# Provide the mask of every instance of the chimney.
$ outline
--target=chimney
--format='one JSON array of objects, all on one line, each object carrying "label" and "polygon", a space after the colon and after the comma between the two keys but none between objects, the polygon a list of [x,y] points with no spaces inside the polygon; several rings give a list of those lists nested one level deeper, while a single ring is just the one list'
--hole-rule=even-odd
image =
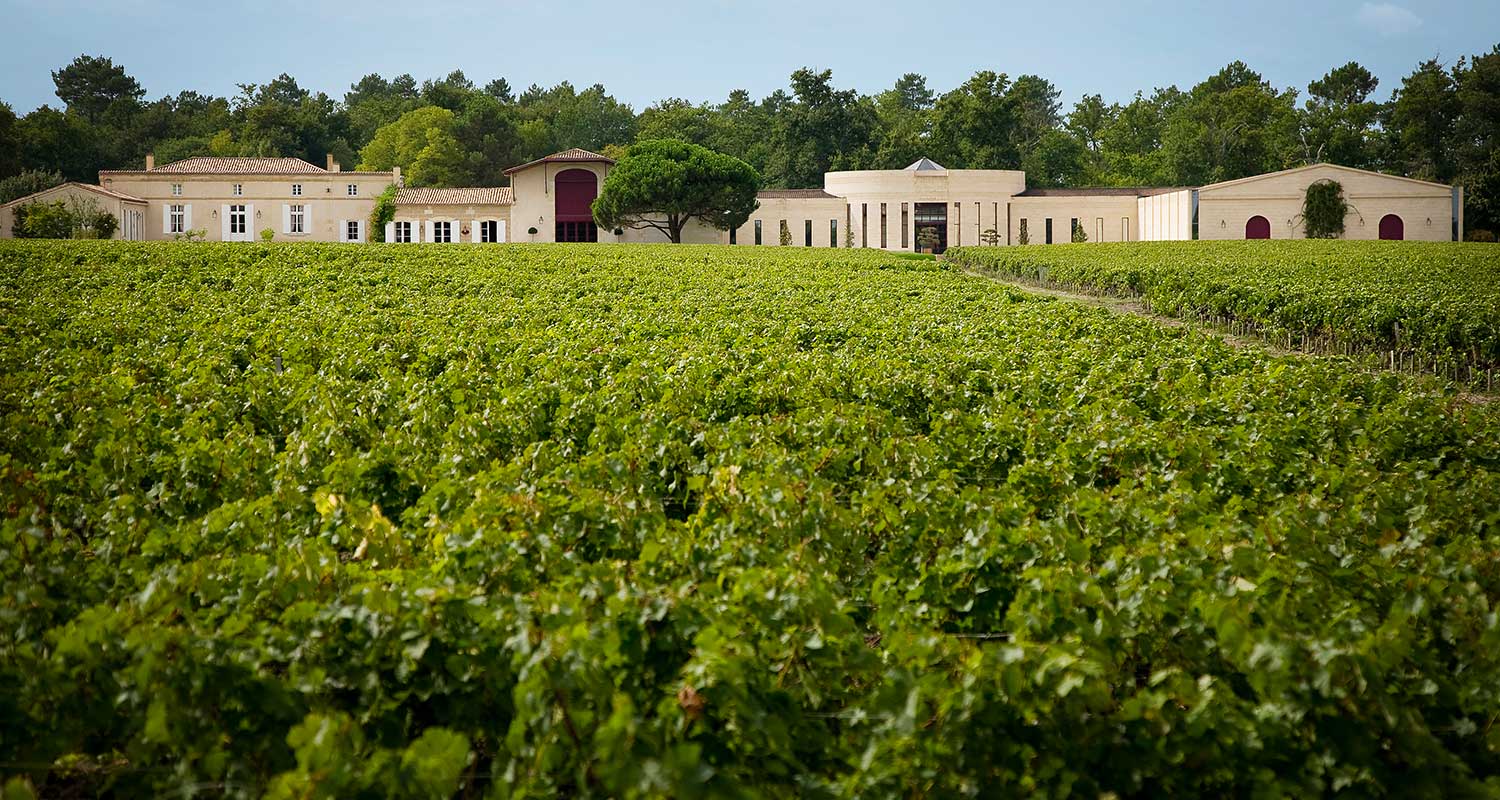
[{"label": "chimney", "polygon": [[333,154],[329,153],[326,157],[327,166],[326,168],[328,172],[333,172],[335,173],[340,171],[339,165],[334,160]]},{"label": "chimney", "polygon": [[154,153],[147,153],[145,157],[145,171],[153,171],[155,167],[155,162]]},{"label": "chimney", "polygon": [[398,166],[392,166],[393,182],[397,187],[404,187],[404,183],[402,177],[401,168]]}]

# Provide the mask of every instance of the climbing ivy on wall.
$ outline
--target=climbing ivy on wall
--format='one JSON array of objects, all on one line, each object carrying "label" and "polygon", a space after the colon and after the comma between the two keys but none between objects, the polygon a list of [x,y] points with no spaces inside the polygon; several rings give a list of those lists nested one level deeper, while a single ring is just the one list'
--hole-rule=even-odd
[{"label": "climbing ivy on wall", "polygon": [[1345,218],[1348,212],[1348,205],[1344,196],[1342,186],[1338,181],[1322,180],[1313,183],[1307,188],[1302,212],[1306,237],[1310,239],[1331,239],[1343,237],[1345,229]]}]

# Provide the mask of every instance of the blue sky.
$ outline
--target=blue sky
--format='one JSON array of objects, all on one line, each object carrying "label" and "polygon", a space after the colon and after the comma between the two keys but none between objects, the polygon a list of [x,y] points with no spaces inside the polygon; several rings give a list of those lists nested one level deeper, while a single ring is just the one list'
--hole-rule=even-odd
[{"label": "blue sky", "polygon": [[1356,59],[1381,78],[1381,99],[1422,59],[1438,56],[1446,63],[1500,44],[1500,1],[1488,0],[1250,0],[1204,11],[1197,2],[1085,2],[1036,4],[993,0],[983,2],[731,0],[636,4],[590,0],[411,0],[399,3],[262,0],[205,2],[154,0],[0,0],[0,98],[22,114],[45,102],[57,106],[49,73],[81,53],[110,56],[142,82],[151,99],[186,89],[231,96],[239,83],[262,83],[286,71],[306,87],[340,97],[361,75],[410,73],[420,80],[460,68],[478,84],[503,75],[518,89],[568,80],[581,87],[599,82],[638,110],[664,96],[717,101],[738,87],[760,97],[787,85],[787,76],[798,67],[832,68],[836,84],[869,93],[888,87],[905,71],[921,72],[938,92],[954,87],[977,70],[1040,74],[1058,84],[1068,104],[1084,93],[1100,93],[1110,100],[1128,99],[1135,90],[1175,84],[1186,89],[1233,59],[1244,60],[1277,85],[1301,89],[1332,67]]}]

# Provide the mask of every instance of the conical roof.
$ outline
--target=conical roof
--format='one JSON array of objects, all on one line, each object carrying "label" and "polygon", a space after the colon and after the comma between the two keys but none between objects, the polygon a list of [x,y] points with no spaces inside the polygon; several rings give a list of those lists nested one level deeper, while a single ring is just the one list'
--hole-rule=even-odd
[{"label": "conical roof", "polygon": [[905,168],[909,171],[946,171],[945,167],[940,165],[925,157],[924,157]]}]

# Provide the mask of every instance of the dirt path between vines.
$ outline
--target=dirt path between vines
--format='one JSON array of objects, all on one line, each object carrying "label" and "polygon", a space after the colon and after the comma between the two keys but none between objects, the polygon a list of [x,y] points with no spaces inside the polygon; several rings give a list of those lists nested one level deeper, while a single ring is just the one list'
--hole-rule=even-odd
[{"label": "dirt path between vines", "polygon": [[[1000,284],[1028,294],[1049,297],[1104,309],[1116,314],[1126,314],[1144,318],[1168,327],[1189,329],[1217,337],[1233,347],[1255,349],[1275,355],[1317,359],[1325,356],[1296,349],[1288,349],[1256,336],[1240,335],[1226,331],[1214,325],[1153,313],[1138,299],[1043,286],[1009,276],[999,275],[960,265],[961,272],[970,276]],[[1458,398],[1466,403],[1487,404],[1500,400],[1500,394],[1459,390]],[[1376,370],[1365,367],[1355,367],[1371,374],[1382,374],[1386,370]]]}]

